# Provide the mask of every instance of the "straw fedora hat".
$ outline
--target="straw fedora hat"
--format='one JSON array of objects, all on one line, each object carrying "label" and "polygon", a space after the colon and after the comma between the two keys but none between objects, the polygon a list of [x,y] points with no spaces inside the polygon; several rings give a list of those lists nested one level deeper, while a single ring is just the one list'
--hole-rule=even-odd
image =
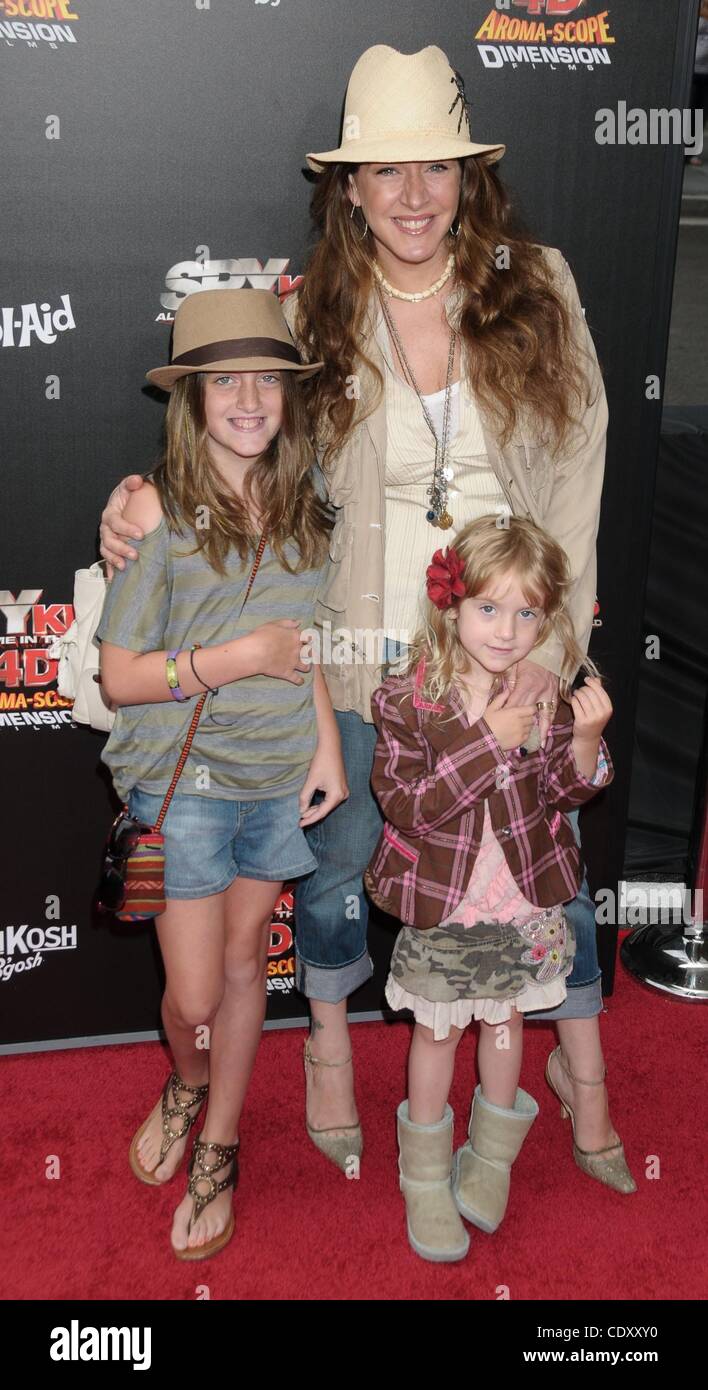
[{"label": "straw fedora hat", "polygon": [[375,45],[363,53],[353,69],[347,91],[340,148],[306,155],[309,167],[319,173],[330,162],[350,162],[423,161],[431,159],[447,159],[489,153],[496,162],[505,152],[505,144],[482,144],[472,142],[462,80],[453,70],[444,52],[436,46],[429,46],[413,54],[404,54],[386,45]]},{"label": "straw fedora hat", "polygon": [[179,305],[174,321],[171,365],[150,370],[146,375],[150,382],[169,392],[180,377],[202,371],[294,371],[304,378],[319,370],[324,363],[304,363],[294,343],[277,297],[269,290],[224,288],[194,291]]}]

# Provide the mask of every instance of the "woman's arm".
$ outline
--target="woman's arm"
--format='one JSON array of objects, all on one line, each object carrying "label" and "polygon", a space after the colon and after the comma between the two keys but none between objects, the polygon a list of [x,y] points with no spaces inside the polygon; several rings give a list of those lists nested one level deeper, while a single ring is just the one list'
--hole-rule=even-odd
[{"label": "woman's arm", "polygon": [[[201,649],[194,661],[205,684],[214,687],[257,674],[269,675],[302,685],[304,676],[297,673],[309,671],[309,663],[301,655],[300,625],[296,620],[287,619],[262,625],[246,636]],[[101,683],[107,698],[117,706],[150,703],[162,703],[173,699],[166,678],[167,650],[143,652],[131,650],[104,639],[101,643]],[[147,482],[139,491],[132,493],[125,510],[126,523],[138,526],[146,536],[156,529],[163,517],[157,490]],[[189,650],[184,650],[177,655],[176,666],[180,686],[186,697],[203,693],[205,686],[196,679],[191,668]],[[161,574],[155,573],[155,584],[164,582]]]},{"label": "woman's arm", "polygon": [[126,561],[137,559],[137,551],[129,544],[130,540],[142,540],[144,532],[141,526],[128,520],[127,509],[131,499],[144,485],[144,480],[140,474],[126,476],[111,493],[101,516],[100,531],[100,553],[107,562],[108,579],[112,577],[114,569],[121,570],[125,569]]}]

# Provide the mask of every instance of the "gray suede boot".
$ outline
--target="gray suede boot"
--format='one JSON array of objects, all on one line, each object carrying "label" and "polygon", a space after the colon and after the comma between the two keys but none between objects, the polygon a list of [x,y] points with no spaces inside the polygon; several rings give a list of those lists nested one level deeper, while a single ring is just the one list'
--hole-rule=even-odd
[{"label": "gray suede boot", "polygon": [[471,1223],[486,1232],[493,1233],[502,1221],[507,1206],[510,1183],[510,1170],[538,1113],[538,1106],[534,1099],[523,1090],[517,1089],[514,1107],[510,1110],[496,1106],[485,1100],[478,1084],[474,1094],[467,1141],[454,1156],[452,1188],[458,1211]]},{"label": "gray suede boot", "polygon": [[454,1262],[464,1258],[469,1248],[469,1237],[459,1217],[451,1191],[451,1172],[453,1129],[453,1112],[447,1104],[443,1119],[436,1124],[421,1125],[411,1122],[408,1117],[408,1101],[403,1101],[396,1112],[399,1149],[400,1186],[405,1198],[408,1236],[412,1248],[424,1259],[435,1262]]}]

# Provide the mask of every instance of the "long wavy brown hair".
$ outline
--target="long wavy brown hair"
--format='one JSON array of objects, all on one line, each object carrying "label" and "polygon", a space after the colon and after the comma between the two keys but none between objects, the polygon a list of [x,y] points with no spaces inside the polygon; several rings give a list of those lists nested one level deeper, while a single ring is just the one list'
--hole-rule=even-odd
[{"label": "long wavy brown hair", "polygon": [[[220,574],[226,573],[226,558],[231,545],[235,546],[244,565],[257,542],[247,504],[254,503],[275,554],[285,570],[293,574],[316,567],[324,561],[331,522],[326,506],[315,488],[311,474],[315,462],[300,381],[292,381],[293,372],[281,372],[283,399],[282,427],[263,454],[252,462],[244,479],[243,500],[225,486],[209,454],[203,373],[187,374],[175,383],[166,412],[164,453],[150,476],[156,487],[171,530],[183,535],[185,525],[193,530],[198,544],[190,554],[202,549],[212,567]],[[294,568],[288,561],[283,547],[289,539],[299,548],[299,559]]]},{"label": "long wavy brown hair", "polygon": [[[460,160],[459,234],[449,239],[456,258],[456,282],[465,291],[460,322],[470,387],[502,446],[508,442],[523,416],[556,455],[587,405],[588,380],[577,342],[572,343],[570,317],[541,251],[521,223],[493,164],[484,155]],[[343,446],[354,424],[375,409],[384,382],[375,363],[362,352],[360,340],[374,283],[370,267],[375,247],[370,229],[362,239],[360,213],[351,221],[347,179],[359,166],[335,162],[318,177],[311,204],[312,219],[319,237],[308,261],[299,294],[296,335],[309,360],[324,360],[325,368],[305,384],[317,439],[325,446],[325,464]],[[373,398],[359,401],[350,383],[363,362],[379,382]],[[509,267],[500,272],[497,262],[500,247],[509,247]]]},{"label": "long wavy brown hair", "polygon": [[[545,611],[534,647],[540,647],[551,634],[559,641],[563,653],[558,693],[569,702],[576,670],[581,669],[595,676],[601,676],[598,666],[580,649],[566,604],[572,580],[567,554],[548,533],[526,518],[485,515],[468,524],[451,543],[464,564],[463,579],[467,598],[489,590],[499,578],[514,574],[530,607],[540,607]],[[406,671],[414,672],[422,656],[426,660],[424,691],[433,702],[446,699],[458,676],[468,668],[468,656],[459,639],[455,613],[461,599],[442,611],[426,596],[424,600],[424,624],[415,635],[407,656]],[[502,678],[497,676],[490,692],[490,699],[502,689]]]}]

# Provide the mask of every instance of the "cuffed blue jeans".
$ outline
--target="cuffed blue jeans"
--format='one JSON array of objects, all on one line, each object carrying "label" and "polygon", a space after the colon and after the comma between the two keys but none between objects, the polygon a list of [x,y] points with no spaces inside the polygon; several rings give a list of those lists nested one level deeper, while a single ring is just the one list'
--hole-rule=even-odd
[{"label": "cuffed blue jeans", "polygon": [[350,796],[322,820],[305,831],[310,849],[319,863],[316,870],[296,882],[295,895],[296,987],[309,998],[337,1004],[372,976],[373,968],[367,949],[368,903],[362,878],[381,832],[383,819],[370,785],[377,730],[354,712],[336,712]]},{"label": "cuffed blue jeans", "polygon": [[[309,998],[332,1003],[339,1003],[372,976],[373,966],[367,949],[368,901],[363,885],[363,875],[378,840],[383,820],[369,783],[377,731],[354,712],[336,712],[350,794],[329,816],[306,831],[308,841],[319,867],[296,883],[295,891],[296,986]],[[527,1019],[556,1020],[593,1017],[602,1010],[601,980],[597,954],[595,912],[585,877],[577,897],[564,908],[575,930],[576,950],[572,972],[566,981],[568,996],[556,1009],[526,1014]],[[578,845],[580,841],[577,810],[569,814]]]}]

